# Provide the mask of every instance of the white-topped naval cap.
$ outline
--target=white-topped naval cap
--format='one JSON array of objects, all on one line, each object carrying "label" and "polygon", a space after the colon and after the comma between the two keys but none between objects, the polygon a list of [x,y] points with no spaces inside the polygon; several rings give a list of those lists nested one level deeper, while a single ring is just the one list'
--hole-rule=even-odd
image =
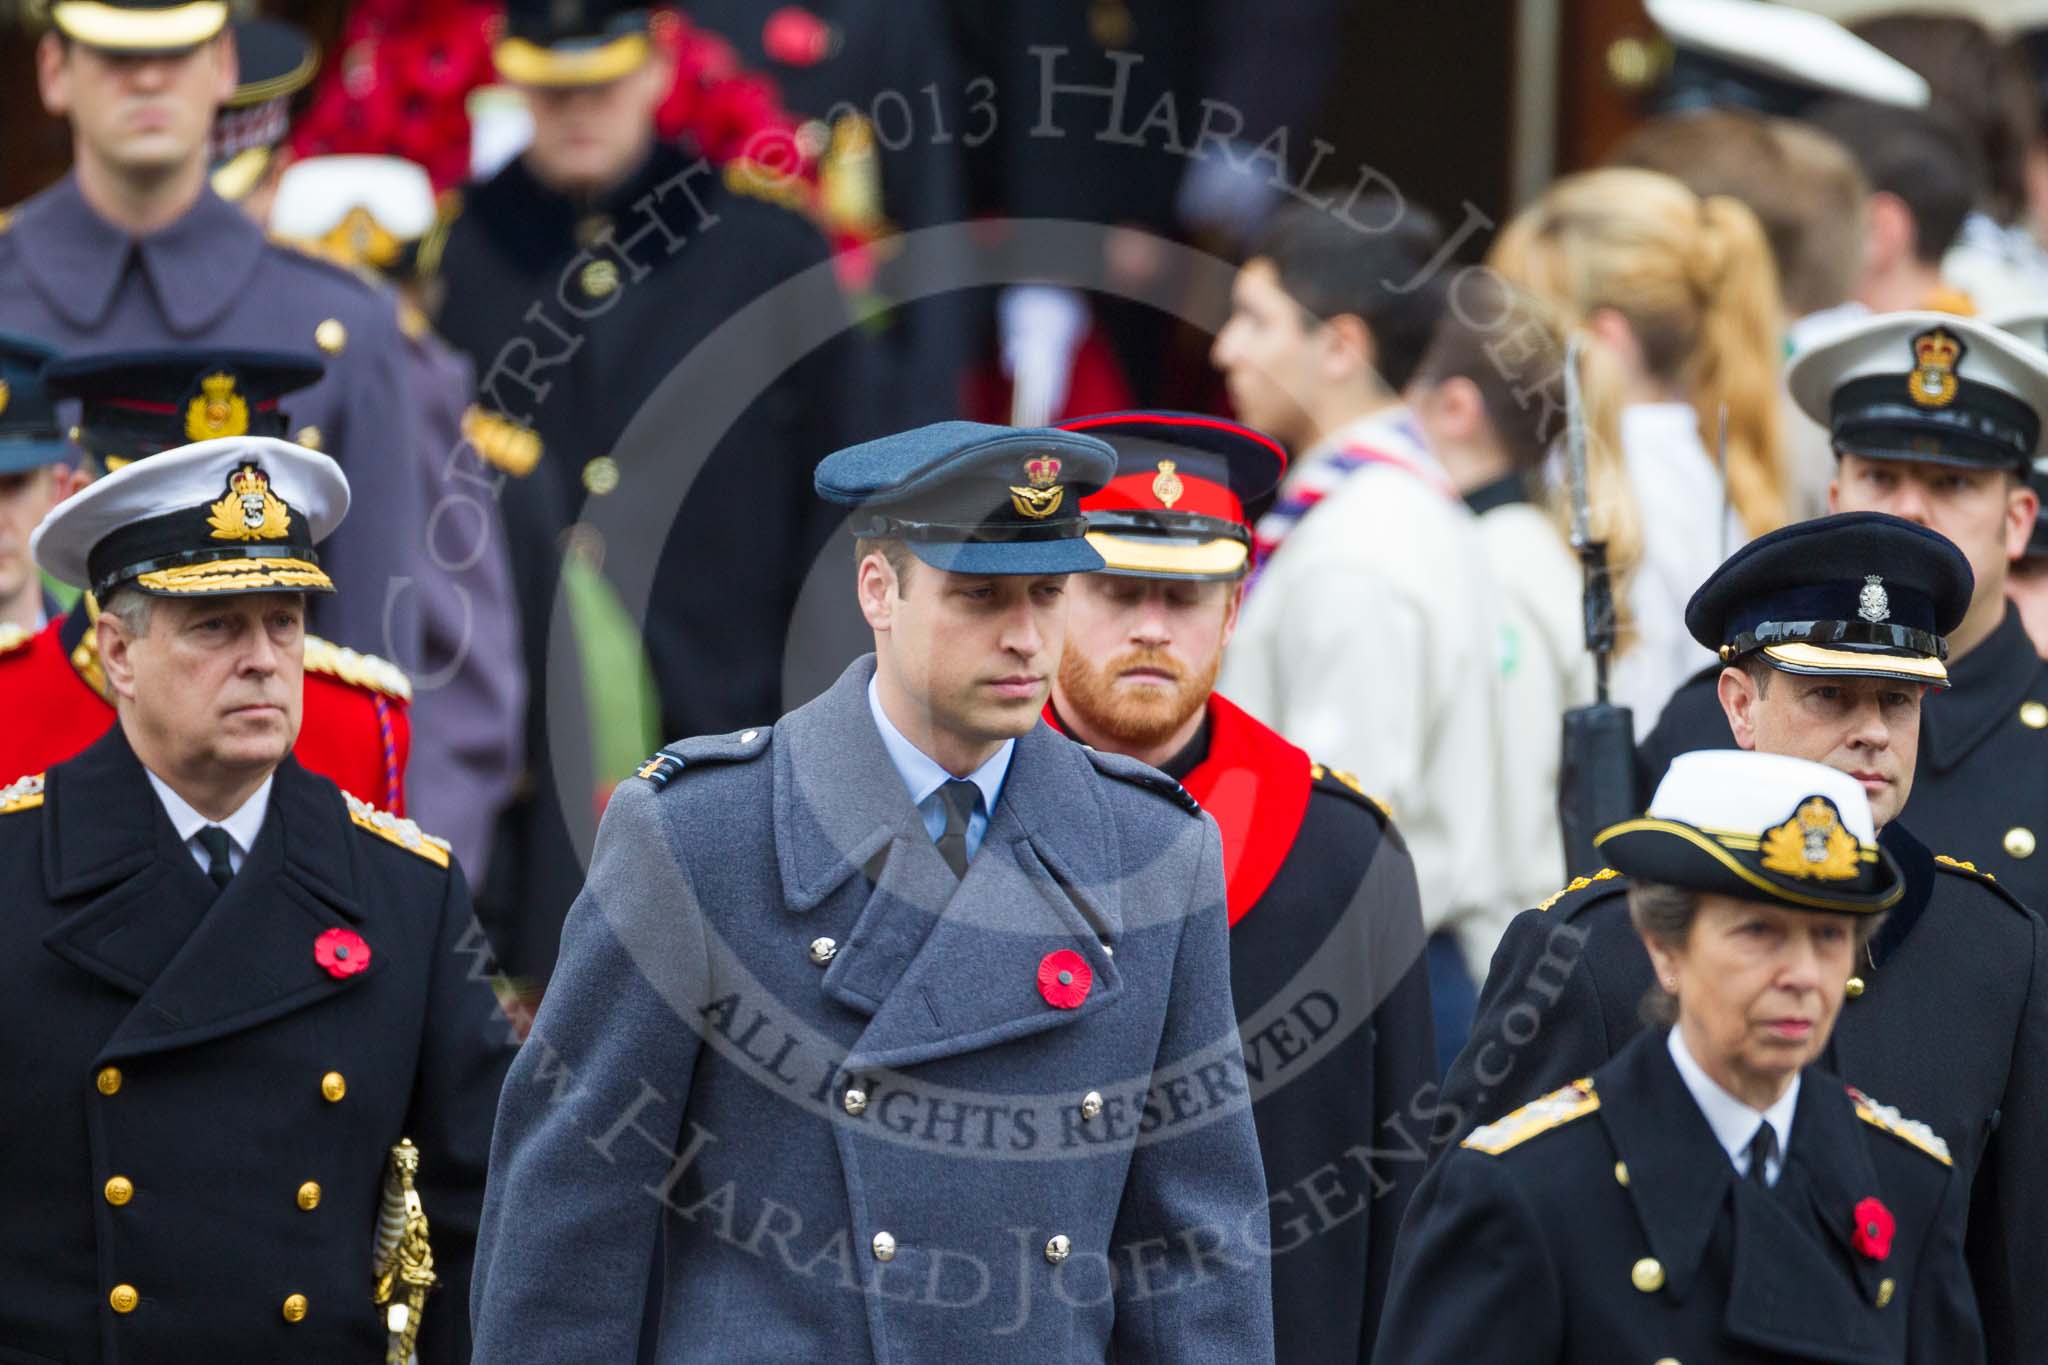
[{"label": "white-topped naval cap", "polygon": [[1826,16],[1763,0],[1644,0],[1647,14],[1672,44],[1798,87],[1912,108],[1925,108],[1931,100],[1930,87],[1920,75]]},{"label": "white-topped naval cap", "polygon": [[[110,545],[120,570],[149,565],[143,587],[176,594],[271,590],[331,589],[331,582],[304,553],[327,537],[343,519],[350,502],[349,484],[339,465],[325,454],[274,437],[236,436],[176,447],[122,466],[54,507],[30,535],[30,553],[42,569],[62,582],[91,588],[107,576],[109,560],[93,551],[120,533],[128,533]],[[145,580],[161,574],[162,588]]]},{"label": "white-topped naval cap", "polygon": [[1676,755],[1654,794],[1646,815],[1708,831],[1760,837],[1786,820],[1786,813],[1810,796],[1824,796],[1837,808],[1844,828],[1865,848],[1875,844],[1875,827],[1867,797],[1860,783],[1847,774],[1818,763],[1789,756],[1737,750],[1703,750]]},{"label": "white-topped naval cap", "polygon": [[2014,335],[2034,347],[2048,351],[2048,305],[2033,304],[2001,312],[1988,312],[1980,319],[1987,324]]},{"label": "white-topped naval cap", "polygon": [[304,158],[291,164],[280,179],[270,221],[271,230],[288,238],[317,242],[340,229],[357,210],[378,228],[402,244],[422,237],[434,226],[437,204],[428,171],[412,161],[389,155],[339,154]]}]

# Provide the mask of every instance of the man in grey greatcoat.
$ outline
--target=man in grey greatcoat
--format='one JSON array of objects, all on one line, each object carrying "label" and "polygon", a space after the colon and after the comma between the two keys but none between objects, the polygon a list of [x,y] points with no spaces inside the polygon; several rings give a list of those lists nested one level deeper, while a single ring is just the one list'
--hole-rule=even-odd
[{"label": "man in grey greatcoat", "polygon": [[857,594],[876,643],[829,691],[775,723],[664,748],[611,798],[588,883],[568,917],[557,971],[502,1101],[472,1296],[477,1362],[633,1360],[645,1327],[656,1360],[970,1360],[1272,1361],[1266,1199],[1230,994],[1224,884],[1217,828],[1173,780],[1138,762],[1073,745],[1039,720],[1065,638],[1065,577],[1101,567],[1078,508],[1115,470],[1110,448],[1086,435],[947,422],[838,452],[817,470],[820,494],[856,509]]}]

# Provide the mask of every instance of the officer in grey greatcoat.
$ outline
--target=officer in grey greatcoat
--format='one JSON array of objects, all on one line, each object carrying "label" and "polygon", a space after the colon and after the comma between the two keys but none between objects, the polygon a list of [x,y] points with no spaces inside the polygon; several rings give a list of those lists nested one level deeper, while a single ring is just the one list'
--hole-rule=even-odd
[{"label": "officer in grey greatcoat", "polygon": [[1214,824],[1173,780],[1134,760],[1074,745],[1039,719],[1065,638],[1065,576],[1101,568],[1078,505],[1113,475],[1114,453],[1091,436],[950,421],[838,452],[817,469],[819,493],[854,509],[859,603],[876,643],[829,691],[774,724],[680,742],[658,752],[610,800],[589,881],[568,917],[557,971],[502,1100],[472,1296],[477,1362],[634,1359],[655,1259],[656,1358],[905,1362],[972,1359],[1272,1361],[1266,1198],[1232,1007],[1220,841]]}]

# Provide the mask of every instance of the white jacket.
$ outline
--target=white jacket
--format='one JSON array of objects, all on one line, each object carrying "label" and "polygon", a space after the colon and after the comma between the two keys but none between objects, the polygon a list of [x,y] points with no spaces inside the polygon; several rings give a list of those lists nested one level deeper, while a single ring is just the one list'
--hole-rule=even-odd
[{"label": "white jacket", "polygon": [[1498,760],[1497,607],[1476,522],[1397,410],[1346,427],[1308,456],[1305,464],[1353,442],[1391,451],[1422,475],[1388,464],[1367,464],[1307,513],[1261,571],[1250,592],[1219,680],[1219,690],[1324,763],[1354,772],[1368,791],[1386,800],[1413,856],[1427,926],[1454,928],[1473,976],[1482,976],[1512,907],[1501,882]]}]

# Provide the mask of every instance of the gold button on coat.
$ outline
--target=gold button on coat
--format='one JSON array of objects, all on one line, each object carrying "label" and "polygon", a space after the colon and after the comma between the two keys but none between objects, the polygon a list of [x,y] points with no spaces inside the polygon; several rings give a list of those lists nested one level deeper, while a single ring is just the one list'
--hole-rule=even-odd
[{"label": "gold button on coat", "polygon": [[2039,701],[2029,700],[2019,707],[2019,719],[2024,726],[2035,729],[2048,728],[2048,706]]},{"label": "gold button on coat", "polygon": [[892,1235],[885,1231],[875,1233],[871,1243],[873,1255],[878,1261],[887,1262],[893,1259],[896,1253],[896,1242]]},{"label": "gold button on coat", "polygon": [[864,1112],[867,1106],[868,1098],[863,1090],[856,1088],[851,1088],[846,1091],[843,1100],[843,1106],[848,1115],[859,1116]]},{"label": "gold button on coat", "polygon": [[595,457],[585,464],[581,476],[582,482],[587,491],[596,496],[605,496],[616,490],[621,478],[619,466],[614,458],[608,455]]},{"label": "gold button on coat", "polygon": [[592,298],[602,298],[614,293],[620,286],[620,272],[616,263],[608,259],[597,259],[586,264],[579,273],[579,284],[585,294]]},{"label": "gold button on coat", "polygon": [[311,1211],[318,1206],[322,1192],[318,1182],[308,1181],[299,1186],[296,1197],[297,1206],[302,1210]]},{"label": "gold button on coat", "polygon": [[323,1076],[320,1083],[321,1094],[330,1103],[338,1102],[344,1098],[347,1088],[345,1078],[338,1072],[330,1071]]},{"label": "gold button on coat", "polygon": [[2006,832],[2003,842],[2004,852],[2016,859],[2025,859],[2032,855],[2036,847],[2036,837],[2032,831],[2024,827],[2014,827]]},{"label": "gold button on coat", "polygon": [[838,948],[836,941],[829,937],[818,937],[809,944],[808,954],[813,963],[821,966],[829,964],[836,955]]},{"label": "gold button on coat", "polygon": [[1625,1187],[1629,1185],[1630,1177],[1628,1168],[1625,1162],[1617,1161],[1613,1168],[1613,1175],[1619,1185]]},{"label": "gold button on coat", "polygon": [[1632,1283],[1640,1292],[1653,1293],[1661,1289],[1665,1282],[1665,1272],[1660,1262],[1656,1258],[1645,1257],[1635,1262],[1631,1272]]},{"label": "gold button on coat", "polygon": [[1845,983],[1845,993],[1848,998],[1853,999],[1861,997],[1867,988],[1864,980],[1859,976],[1850,976]]},{"label": "gold button on coat", "polygon": [[1046,1244],[1044,1253],[1048,1262],[1056,1266],[1062,1263],[1071,1253],[1071,1240],[1064,1234],[1055,1234]]},{"label": "gold button on coat", "polygon": [[309,1305],[306,1295],[295,1293],[288,1296],[283,1302],[281,1309],[284,1320],[291,1323],[298,1323],[307,1316]]},{"label": "gold button on coat", "polygon": [[100,1070],[95,1077],[96,1088],[102,1095],[111,1096],[118,1092],[122,1084],[123,1075],[118,1067],[109,1066]]},{"label": "gold button on coat", "polygon": [[1662,1357],[1654,1365],[1681,1365],[1681,1362],[1672,1357]]},{"label": "gold button on coat", "polygon": [[317,426],[307,425],[294,434],[294,443],[313,450],[318,451],[322,449],[323,434]]},{"label": "gold button on coat", "polygon": [[117,1314],[126,1314],[132,1312],[139,1304],[139,1292],[131,1285],[123,1283],[113,1287],[108,1296],[109,1305]]},{"label": "gold button on coat", "polygon": [[1084,1121],[1092,1121],[1101,1114],[1103,1106],[1103,1099],[1099,1092],[1090,1090],[1083,1098],[1080,1104],[1080,1115]]},{"label": "gold button on coat", "polygon": [[1895,1282],[1892,1278],[1887,1277],[1880,1282],[1876,1299],[1876,1306],[1881,1309],[1887,1307],[1894,1297],[1896,1287]]},{"label": "gold button on coat", "polygon": [[347,342],[347,328],[338,319],[330,318],[320,323],[316,328],[314,334],[315,344],[324,352],[331,355],[339,354],[344,350]]},{"label": "gold button on coat", "polygon": [[116,1175],[108,1180],[104,1187],[104,1197],[109,1204],[116,1207],[124,1206],[130,1202],[134,1194],[133,1182],[123,1176]]}]

